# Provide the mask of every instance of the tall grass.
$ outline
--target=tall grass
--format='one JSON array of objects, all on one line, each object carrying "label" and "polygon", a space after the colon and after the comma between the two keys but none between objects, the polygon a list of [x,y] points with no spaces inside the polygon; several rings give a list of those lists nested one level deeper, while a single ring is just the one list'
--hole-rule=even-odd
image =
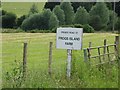
[{"label": "tall grass", "polygon": [[[55,37],[56,35],[52,33],[25,33],[3,33],[3,44],[2,42],[3,49],[2,53],[3,57],[3,74],[2,72],[3,80],[3,88],[11,88],[15,87],[28,88],[117,88],[118,86],[118,65],[119,64],[115,63],[112,65],[106,64],[103,70],[99,72],[99,69],[95,67],[89,67],[84,61],[83,55],[83,51],[82,50],[78,51],[73,51],[72,63],[73,63],[72,67],[73,67],[72,71],[72,75],[70,80],[66,78],[66,66],[67,52],[66,50],[62,50],[56,49],[55,41]],[[92,40],[92,46],[98,46],[103,45],[103,39],[107,38],[107,43],[112,44],[114,43],[114,36],[117,34],[110,34],[108,33],[104,34],[98,33],[100,34],[95,33],[93,34],[84,34],[83,37],[83,48],[89,47],[88,46],[88,42]],[[26,79],[20,78],[20,79],[15,82],[14,83],[14,78],[17,77],[21,76],[21,74],[14,74],[14,69],[21,66],[21,63],[16,64],[15,65],[14,60],[16,60],[16,62],[22,62],[23,42],[25,41],[29,42],[28,43],[28,47],[27,64],[27,72]],[[50,77],[48,74],[48,67],[49,43],[51,40],[54,44],[53,45],[53,50],[52,69],[52,74]],[[9,76],[5,74],[8,72],[11,77],[8,79],[5,78]],[[22,69],[18,68],[18,73]],[[20,82],[19,84],[19,80],[22,80],[21,84]]]}]

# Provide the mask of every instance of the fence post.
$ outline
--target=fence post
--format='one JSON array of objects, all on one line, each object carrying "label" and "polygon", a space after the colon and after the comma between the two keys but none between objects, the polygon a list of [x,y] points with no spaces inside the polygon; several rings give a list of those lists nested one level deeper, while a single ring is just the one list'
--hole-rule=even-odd
[{"label": "fence post", "polygon": [[88,61],[87,50],[88,49],[84,49],[84,62],[87,62]]},{"label": "fence post", "polygon": [[24,42],[23,55],[23,77],[24,77],[26,73],[27,63],[27,44],[28,43]]},{"label": "fence post", "polygon": [[117,52],[119,56],[119,36],[115,36],[115,43],[117,48]]},{"label": "fence post", "polygon": [[70,79],[71,73],[71,67],[72,55],[72,50],[71,49],[67,49],[67,78]]},{"label": "fence post", "polygon": [[88,53],[89,65],[90,63],[90,59],[91,54],[90,50],[92,49],[90,49],[92,45],[92,42],[89,42],[89,48],[87,48]]},{"label": "fence post", "polygon": [[49,57],[48,68],[48,72],[50,76],[52,72],[51,63],[52,65],[52,48],[53,42],[50,42],[49,49]]},{"label": "fence post", "polygon": [[103,60],[105,60],[106,48],[106,39],[104,39],[104,44],[103,53],[104,57],[103,55]]},{"label": "fence post", "polygon": [[89,49],[92,45],[92,42],[89,42]]}]

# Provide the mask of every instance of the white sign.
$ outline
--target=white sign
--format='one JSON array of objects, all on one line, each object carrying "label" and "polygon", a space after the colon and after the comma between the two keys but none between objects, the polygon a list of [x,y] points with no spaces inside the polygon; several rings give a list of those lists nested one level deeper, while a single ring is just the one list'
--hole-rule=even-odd
[{"label": "white sign", "polygon": [[57,28],[56,44],[56,48],[61,49],[66,49],[81,50],[82,48],[82,40],[83,32],[83,28]]}]

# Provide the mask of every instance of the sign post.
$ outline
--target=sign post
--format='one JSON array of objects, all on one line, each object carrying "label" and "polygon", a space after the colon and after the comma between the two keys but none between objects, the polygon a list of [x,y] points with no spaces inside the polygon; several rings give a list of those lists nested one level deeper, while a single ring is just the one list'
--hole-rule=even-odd
[{"label": "sign post", "polygon": [[71,68],[72,64],[71,66],[72,56],[72,50],[81,50],[82,48],[82,40],[83,32],[83,28],[57,28],[56,43],[56,48],[61,49],[67,49],[67,77],[70,78],[71,74]]},{"label": "sign post", "polygon": [[67,49],[67,77],[70,78],[71,74],[71,67],[72,55],[72,50],[71,49]]}]

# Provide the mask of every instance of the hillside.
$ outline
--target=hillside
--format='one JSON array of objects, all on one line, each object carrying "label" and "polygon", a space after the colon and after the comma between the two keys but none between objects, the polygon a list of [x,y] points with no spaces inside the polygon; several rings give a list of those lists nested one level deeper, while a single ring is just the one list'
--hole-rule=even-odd
[{"label": "hillside", "polygon": [[[9,12],[13,12],[14,13],[19,17],[25,14],[28,14],[29,10],[33,3],[34,2],[3,2],[2,5],[2,9],[8,11]],[[41,12],[44,6],[45,2],[38,2],[36,3],[35,1],[35,3],[37,6],[40,12]]]}]

